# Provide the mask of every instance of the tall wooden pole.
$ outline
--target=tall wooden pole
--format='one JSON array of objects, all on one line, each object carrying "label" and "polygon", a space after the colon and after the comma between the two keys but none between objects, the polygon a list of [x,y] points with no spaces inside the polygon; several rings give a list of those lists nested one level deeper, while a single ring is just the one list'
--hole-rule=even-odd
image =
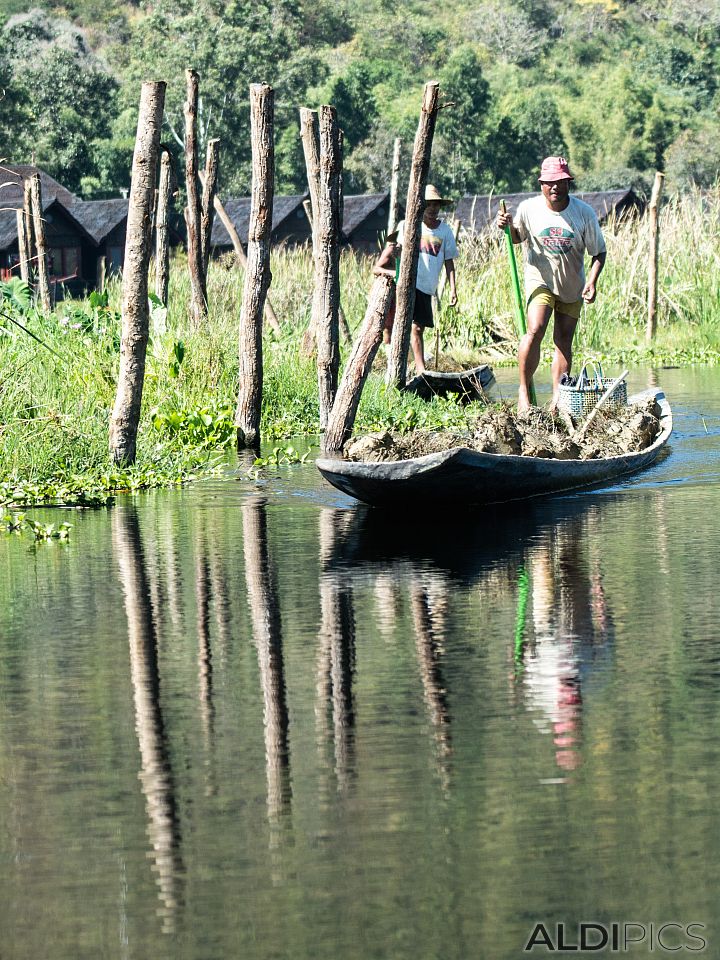
[{"label": "tall wooden pole", "polygon": [[351,434],[364,385],[381,342],[385,318],[393,297],[394,285],[392,279],[386,276],[379,276],[375,280],[371,290],[364,322],[344,371],[330,415],[323,439],[323,450],[329,453],[339,452]]},{"label": "tall wooden pole", "polygon": [[399,190],[400,158],[401,142],[400,138],[396,138],[394,144],[389,203],[388,224],[387,233],[393,232],[399,221]]},{"label": "tall wooden pole", "polygon": [[303,205],[311,227],[315,284],[315,288],[309,325],[302,338],[301,349],[302,354],[309,357],[314,353],[319,309],[317,301],[317,277],[319,272],[317,231],[319,219],[320,149],[318,112],[305,108],[300,108],[300,131],[306,167],[306,171],[310,201],[304,201]]},{"label": "tall wooden pole", "polygon": [[42,192],[40,175],[36,173],[31,178],[30,184],[31,203],[33,223],[33,229],[37,254],[37,288],[42,309],[48,314],[51,310],[51,303],[47,259],[45,227],[42,212]]},{"label": "tall wooden pole", "polygon": [[267,292],[271,282],[270,257],[274,187],[274,89],[266,84],[250,84],[251,145],[252,149],[252,194],[248,241],[247,264],[239,329],[239,386],[236,416],[238,448],[258,446],[260,441],[260,424],[263,379],[262,326],[263,310]]},{"label": "tall wooden pole", "polygon": [[219,171],[220,142],[218,138],[209,140],[207,147],[205,173],[202,179],[203,191],[201,209],[201,244],[203,279],[207,290],[207,279],[211,242],[211,236],[215,210],[214,201],[217,190]]},{"label": "tall wooden pole", "polygon": [[171,156],[167,148],[162,148],[161,155],[158,197],[156,216],[155,295],[166,307],[168,304],[169,282],[169,214],[172,190],[172,175]]},{"label": "tall wooden pole", "polygon": [[24,211],[19,208],[16,212],[20,277],[23,281],[27,283],[29,279],[29,256],[27,230]]},{"label": "tall wooden pole", "polygon": [[199,94],[199,77],[195,70],[186,70],[186,100],[184,106],[185,128],[185,166],[187,199],[186,216],[188,263],[191,292],[190,314],[193,325],[197,328],[207,315],[207,299],[203,269],[201,229],[201,203],[199,189],[197,133],[197,117]]},{"label": "tall wooden pole", "polygon": [[646,340],[649,344],[654,339],[657,323],[658,273],[660,235],[659,226],[659,202],[664,182],[664,174],[656,171],[649,208],[649,225],[650,245],[648,271],[648,295]]},{"label": "tall wooden pole", "polygon": [[340,293],[339,270],[342,159],[341,138],[334,106],[321,106],[319,114],[320,157],[319,212],[317,226],[317,267],[314,305],[317,309],[317,322],[316,331],[320,424],[322,430],[326,427],[337,389],[340,357],[339,348],[339,309]]},{"label": "tall wooden pole", "polygon": [[427,181],[433,139],[439,105],[439,82],[431,81],[425,85],[422,107],[414,145],[407,199],[401,262],[396,294],[396,313],[393,329],[386,378],[386,382],[400,389],[404,387],[406,380],[407,359],[415,301],[416,280],[422,219],[424,207],[424,192]]},{"label": "tall wooden pole", "polygon": [[[342,339],[345,344],[352,344],[352,334],[342,306],[341,300],[338,305],[339,328]],[[311,324],[305,332],[301,348],[302,352],[309,357],[313,354],[315,347],[315,326],[311,319]],[[303,208],[311,228],[311,234],[314,230],[314,223],[311,204],[309,200],[303,200]],[[341,213],[343,208],[343,201],[341,196],[340,203],[340,207]]]},{"label": "tall wooden pole", "polygon": [[143,82],[142,88],[130,190],[122,287],[122,329],[119,373],[116,397],[110,424],[110,456],[115,464],[133,464],[136,457],[136,443],[143,389],[149,322],[148,299],[148,274],[152,235],[152,218],[160,138],[166,85],[164,81]]},{"label": "tall wooden pole", "polygon": [[33,225],[32,209],[31,182],[27,178],[24,182],[23,213],[25,221],[29,263],[29,275],[31,279],[36,270],[35,264],[36,262],[36,246]]}]

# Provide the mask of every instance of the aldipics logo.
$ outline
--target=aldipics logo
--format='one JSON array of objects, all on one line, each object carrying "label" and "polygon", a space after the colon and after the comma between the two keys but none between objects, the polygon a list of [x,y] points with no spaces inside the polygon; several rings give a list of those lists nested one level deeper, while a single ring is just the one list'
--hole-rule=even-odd
[{"label": "aldipics logo", "polygon": [[639,947],[644,952],[664,952],[677,953],[681,951],[700,952],[706,949],[707,941],[702,934],[706,925],[696,922],[687,924],[675,922],[657,923],[623,922],[606,925],[594,922],[582,922],[572,927],[561,923],[553,927],[540,923],[536,924],[524,948],[525,952],[547,953],[552,952],[597,952],[626,953]]}]

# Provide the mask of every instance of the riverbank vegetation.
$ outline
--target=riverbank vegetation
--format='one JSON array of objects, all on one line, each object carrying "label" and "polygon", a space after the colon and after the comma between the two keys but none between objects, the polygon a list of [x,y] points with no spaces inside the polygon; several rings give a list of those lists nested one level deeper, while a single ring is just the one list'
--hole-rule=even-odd
[{"label": "riverbank vegetation", "polygon": [[[209,275],[209,317],[202,329],[194,333],[188,319],[189,287],[186,261],[180,256],[172,264],[169,309],[154,303],[137,464],[127,472],[109,468],[108,421],[116,386],[120,344],[119,282],[111,282],[106,294],[60,303],[54,313],[44,316],[31,303],[18,280],[3,286],[0,354],[0,502],[104,502],[115,490],[181,482],[199,471],[218,467],[235,438],[234,415],[238,371],[237,324],[243,277],[231,256],[212,263]],[[720,361],[720,202],[698,197],[665,205],[661,218],[660,320],[656,339],[650,347],[645,342],[647,223],[641,219],[605,228],[609,254],[596,305],[587,308],[579,327],[576,355],[598,355],[609,365],[713,363]],[[266,334],[264,348],[265,373],[262,430],[266,445],[261,466],[268,468],[302,459],[288,438],[318,436],[317,376],[314,359],[302,356],[299,344],[310,317],[313,276],[309,248],[274,251],[272,298],[284,332]],[[498,365],[514,363],[517,345],[506,256],[498,235],[462,243],[458,266],[459,307],[440,310],[440,363],[445,369],[467,367],[483,361]],[[385,388],[382,355],[365,387],[355,430],[464,427],[466,412],[452,401],[425,402]],[[343,307],[353,330],[361,323],[371,282],[372,259],[345,250],[341,264]],[[548,379],[551,348],[548,337],[538,377]],[[434,353],[435,336],[429,335],[426,352]]]}]

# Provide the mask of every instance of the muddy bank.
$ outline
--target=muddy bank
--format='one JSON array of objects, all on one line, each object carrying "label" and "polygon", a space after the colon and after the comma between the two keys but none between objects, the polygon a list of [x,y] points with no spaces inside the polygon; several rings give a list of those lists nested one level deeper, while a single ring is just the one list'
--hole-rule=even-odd
[{"label": "muddy bank", "polygon": [[347,441],[343,453],[346,460],[376,462],[404,460],[461,446],[480,452],[558,459],[593,459],[616,456],[645,449],[652,444],[660,430],[659,418],[660,408],[652,399],[640,405],[630,405],[620,411],[600,412],[583,437],[579,437],[570,422],[539,408],[533,408],[521,416],[508,404],[494,405],[468,423],[467,432],[436,431],[390,432],[374,433]]}]

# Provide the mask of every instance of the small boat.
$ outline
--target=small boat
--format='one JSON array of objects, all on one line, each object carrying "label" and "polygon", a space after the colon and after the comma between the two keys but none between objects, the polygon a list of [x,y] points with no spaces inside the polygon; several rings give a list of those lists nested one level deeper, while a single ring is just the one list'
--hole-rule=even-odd
[{"label": "small boat", "polygon": [[468,370],[453,372],[440,372],[428,370],[408,381],[404,388],[405,392],[414,393],[422,399],[428,401],[437,396],[444,397],[455,394],[462,403],[486,399],[489,393],[496,383],[493,371],[489,365],[484,364]]},{"label": "small boat", "polygon": [[567,491],[605,483],[644,469],[654,463],[672,433],[672,413],[664,392],[657,390],[648,390],[629,398],[629,404],[638,403],[654,398],[660,407],[660,431],[652,444],[644,450],[613,457],[584,460],[565,460],[478,452],[462,447],[407,460],[375,463],[347,461],[339,458],[318,458],[316,464],[323,477],[335,487],[361,501],[375,507],[395,507],[412,503],[452,505],[466,507],[505,502]]}]

